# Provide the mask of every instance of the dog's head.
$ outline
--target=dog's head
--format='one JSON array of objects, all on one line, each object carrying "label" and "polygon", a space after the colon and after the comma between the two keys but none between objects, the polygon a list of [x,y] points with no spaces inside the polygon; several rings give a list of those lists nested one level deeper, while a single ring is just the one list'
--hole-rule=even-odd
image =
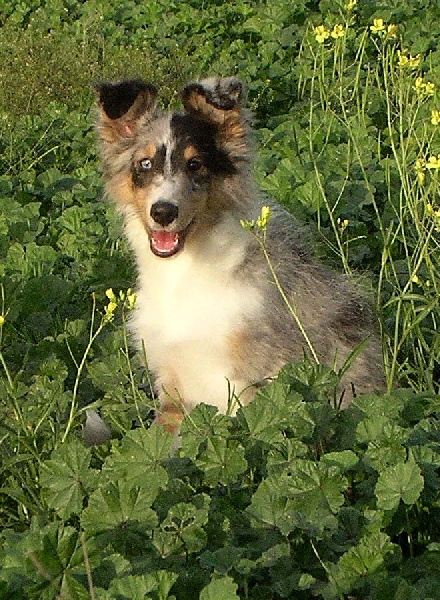
[{"label": "dog's head", "polygon": [[248,160],[248,149],[245,118],[241,104],[242,86],[238,79],[232,77],[207,79],[187,85],[181,93],[184,112],[161,114],[156,111],[157,90],[152,86],[140,80],[98,84],[97,89],[99,96],[99,113],[98,128],[100,136],[104,169],[108,191],[125,211],[136,215],[142,222],[149,238],[151,251],[159,257],[169,257],[179,252],[184,246],[186,238],[204,221],[213,221],[222,211],[231,209],[231,204],[242,200],[227,194],[232,179],[245,167]]}]

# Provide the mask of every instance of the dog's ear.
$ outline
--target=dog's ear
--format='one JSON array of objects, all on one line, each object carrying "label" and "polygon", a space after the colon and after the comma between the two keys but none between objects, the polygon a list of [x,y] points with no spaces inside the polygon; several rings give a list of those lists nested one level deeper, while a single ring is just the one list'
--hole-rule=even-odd
[{"label": "dog's ear", "polygon": [[235,77],[222,78],[215,77],[188,84],[183,90],[181,96],[186,113],[194,117],[215,124],[221,136],[228,140],[242,140],[245,135],[245,120],[241,104],[243,93],[242,83]]},{"label": "dog's ear", "polygon": [[157,97],[157,91],[152,85],[141,80],[128,80],[115,83],[96,83],[95,88],[98,93],[99,113],[98,127],[103,141],[113,142],[134,137],[139,126],[147,120],[154,110]]}]

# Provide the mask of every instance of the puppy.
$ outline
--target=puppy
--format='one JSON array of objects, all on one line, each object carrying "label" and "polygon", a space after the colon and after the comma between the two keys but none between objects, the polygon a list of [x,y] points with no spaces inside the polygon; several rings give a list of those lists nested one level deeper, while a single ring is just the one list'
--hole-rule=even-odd
[{"label": "puppy", "polygon": [[[245,110],[242,106],[242,85],[235,77],[207,79],[187,85],[182,92],[183,111],[163,113],[156,109],[157,90],[139,79],[98,85],[99,103],[98,127],[106,189],[124,216],[126,234],[135,254],[138,270],[137,308],[131,322],[131,331],[139,347],[144,347],[161,405],[155,420],[176,434],[184,415],[200,402],[216,405],[220,411],[233,413],[239,405],[250,402],[259,384],[276,375],[286,362],[303,360],[304,354],[339,369],[356,347],[368,338],[366,347],[340,381],[344,405],[355,394],[384,387],[380,347],[367,301],[348,279],[316,262],[308,253],[297,223],[284,211],[274,206],[267,227],[259,234],[242,227],[242,222],[257,219],[263,203],[252,178],[252,154]],[[265,257],[258,235],[264,236]]]}]

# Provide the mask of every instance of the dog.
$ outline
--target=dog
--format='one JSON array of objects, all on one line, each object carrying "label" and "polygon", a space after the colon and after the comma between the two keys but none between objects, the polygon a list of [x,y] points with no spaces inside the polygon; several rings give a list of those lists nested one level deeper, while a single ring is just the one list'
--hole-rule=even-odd
[{"label": "dog", "polygon": [[252,178],[252,147],[248,116],[242,102],[243,87],[236,77],[206,79],[188,84],[181,93],[183,112],[161,112],[156,108],[157,90],[141,79],[97,84],[99,112],[97,123],[106,191],[115,200],[125,222],[125,231],[135,255],[138,271],[137,305],[130,327],[139,348],[144,348],[160,403],[155,421],[177,435],[183,417],[200,402],[215,405],[221,412],[234,414],[238,406],[248,404],[260,385],[276,375],[285,364],[310,356],[339,370],[351,353],[368,338],[367,345],[341,379],[340,388],[344,407],[355,394],[384,387],[381,348],[368,302],[353,282],[316,261],[308,250],[296,220],[274,204],[264,234],[265,257],[259,236],[242,222],[255,223],[264,204]]}]

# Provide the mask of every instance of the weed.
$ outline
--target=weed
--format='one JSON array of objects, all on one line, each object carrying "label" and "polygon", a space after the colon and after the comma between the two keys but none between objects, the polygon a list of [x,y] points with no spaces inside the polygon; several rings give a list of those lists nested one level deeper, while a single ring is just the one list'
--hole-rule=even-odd
[{"label": "weed", "polygon": [[[0,432],[2,484],[0,498],[0,598],[194,599],[369,598],[440,598],[438,391],[440,353],[439,318],[439,54],[438,7],[436,2],[353,2],[268,1],[148,2],[37,0],[18,3],[6,0],[0,19],[0,168]],[[248,83],[249,101],[258,119],[259,157],[258,176],[262,189],[312,225],[323,258],[351,276],[361,269],[372,283],[383,334],[388,394],[360,396],[342,413],[331,402],[339,375],[327,366],[310,361],[288,366],[233,419],[202,403],[182,423],[180,450],[170,458],[173,441],[160,427],[149,427],[155,403],[146,369],[129,348],[126,320],[134,299],[129,289],[134,277],[117,216],[101,196],[93,127],[91,80],[136,75],[149,79],[170,90],[194,76],[237,73]],[[82,430],[90,415],[99,419],[90,439],[105,426],[104,445],[85,447]],[[265,212],[258,222],[247,224],[264,243]],[[164,102],[174,104],[176,99],[170,91]]]}]

